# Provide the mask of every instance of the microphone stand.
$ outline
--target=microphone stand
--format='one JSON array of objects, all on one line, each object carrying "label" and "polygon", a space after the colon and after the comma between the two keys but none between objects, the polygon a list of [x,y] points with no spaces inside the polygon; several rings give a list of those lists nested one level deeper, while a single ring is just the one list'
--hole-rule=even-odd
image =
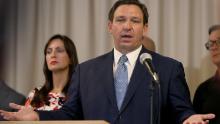
[{"label": "microphone stand", "polygon": [[[160,124],[160,116],[161,104],[160,106],[161,102],[160,104],[161,100],[161,96],[160,87],[159,79],[155,71],[155,73],[150,72],[153,78],[152,83],[150,85],[150,124]],[[157,99],[158,103],[157,104],[155,103],[154,105],[154,100],[155,88],[159,89],[158,90],[158,94],[157,98],[159,99]],[[154,110],[155,107],[154,106],[155,104],[159,106],[157,106],[158,110],[156,113]],[[158,114],[158,117],[156,121],[156,116],[154,115]]]},{"label": "microphone stand", "polygon": [[[144,62],[143,63],[152,77],[153,80],[152,81],[150,84],[150,88],[149,86],[150,90],[150,124],[160,124],[160,118],[161,102],[161,92],[159,78],[157,74],[150,65]],[[155,101],[159,102],[156,104],[158,105],[157,108],[158,108],[157,111],[154,111],[155,107],[154,106],[154,100],[155,88],[159,89],[158,90],[158,95],[157,97],[159,98]],[[158,117],[156,121],[156,116],[154,115],[158,114]]]}]

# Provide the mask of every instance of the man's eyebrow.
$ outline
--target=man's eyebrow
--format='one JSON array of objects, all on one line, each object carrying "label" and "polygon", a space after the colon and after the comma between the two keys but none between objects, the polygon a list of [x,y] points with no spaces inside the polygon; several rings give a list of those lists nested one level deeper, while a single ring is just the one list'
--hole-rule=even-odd
[{"label": "man's eyebrow", "polygon": [[140,19],[141,21],[141,18],[134,16],[133,15],[132,19]]},{"label": "man's eyebrow", "polygon": [[114,17],[116,18],[124,18],[126,16],[121,16],[123,15],[119,16]]}]

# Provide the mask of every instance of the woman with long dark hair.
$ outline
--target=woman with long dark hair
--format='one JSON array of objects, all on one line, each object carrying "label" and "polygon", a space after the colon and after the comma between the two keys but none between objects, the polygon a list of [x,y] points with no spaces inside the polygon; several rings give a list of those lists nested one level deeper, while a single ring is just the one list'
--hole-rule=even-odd
[{"label": "woman with long dark hair", "polygon": [[61,108],[68,96],[67,95],[67,91],[69,87],[72,73],[78,62],[77,54],[75,46],[72,40],[66,36],[58,34],[56,35],[55,35],[50,38],[45,46],[44,51],[45,58],[44,62],[44,66],[43,69],[45,78],[45,82],[43,86],[39,88],[35,88],[28,96],[25,106],[30,106],[38,110],[55,110]]}]

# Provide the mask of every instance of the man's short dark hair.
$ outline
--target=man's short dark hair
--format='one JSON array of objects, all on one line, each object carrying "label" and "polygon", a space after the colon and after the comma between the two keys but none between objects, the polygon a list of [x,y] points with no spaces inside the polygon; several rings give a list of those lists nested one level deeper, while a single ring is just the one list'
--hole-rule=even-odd
[{"label": "man's short dark hair", "polygon": [[213,32],[213,31],[218,30],[220,29],[220,24],[216,25],[212,25],[209,29],[208,31],[209,35]]},{"label": "man's short dark hair", "polygon": [[108,20],[112,22],[114,17],[114,14],[117,8],[122,5],[134,5],[138,6],[141,10],[143,14],[143,23],[146,24],[148,23],[148,18],[149,16],[148,11],[146,6],[137,0],[118,0],[112,7],[109,12],[108,16]]}]

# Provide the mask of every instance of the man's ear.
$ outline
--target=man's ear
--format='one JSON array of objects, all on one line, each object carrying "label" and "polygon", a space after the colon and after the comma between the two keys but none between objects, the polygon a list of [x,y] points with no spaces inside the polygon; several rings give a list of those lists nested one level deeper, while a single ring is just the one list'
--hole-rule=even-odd
[{"label": "man's ear", "polygon": [[108,21],[108,30],[111,34],[112,32],[112,25],[113,25],[111,21]]},{"label": "man's ear", "polygon": [[145,24],[143,28],[143,34],[147,34],[148,32],[148,24]]}]

